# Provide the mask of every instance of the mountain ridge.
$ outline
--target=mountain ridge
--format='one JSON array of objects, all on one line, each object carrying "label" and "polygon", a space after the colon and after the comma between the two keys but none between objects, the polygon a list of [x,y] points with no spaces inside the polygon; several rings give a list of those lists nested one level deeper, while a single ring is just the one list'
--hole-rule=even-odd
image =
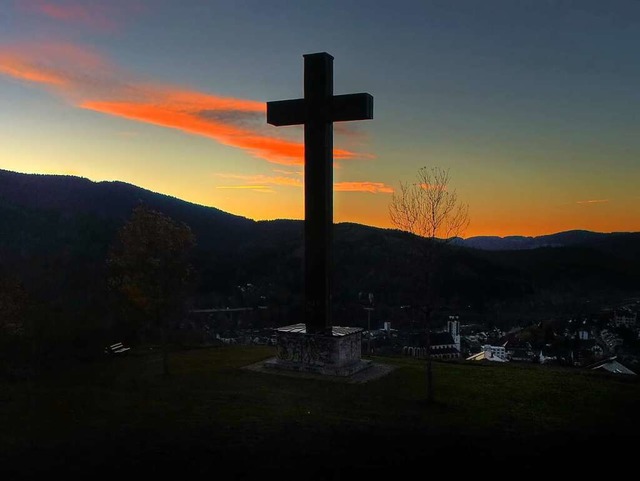
[{"label": "mountain ridge", "polygon": [[614,237],[638,234],[637,232],[626,231],[607,232],[609,233],[592,231],[581,229],[573,229],[571,230],[537,236],[475,236],[464,239],[455,240],[458,244],[467,247],[485,250],[513,250],[534,249],[544,247],[558,247],[583,244],[589,244],[610,237]]},{"label": "mountain ridge", "polygon": [[[194,268],[194,305],[203,307],[244,305],[248,301],[238,294],[241,286],[253,286],[253,294],[270,300],[277,323],[297,323],[303,311],[303,220],[255,221],[120,182],[98,183],[72,176],[53,176],[9,173],[0,169],[0,275],[21,281],[43,314],[83,325],[86,319],[103,320],[117,315],[110,306],[110,294],[106,288],[108,252],[120,228],[140,202],[190,226],[197,240],[192,261]],[[508,322],[541,312],[555,312],[559,305],[586,305],[583,300],[634,294],[640,290],[640,233],[614,235],[570,232],[558,234],[560,241],[582,243],[530,249],[486,250],[453,244],[442,252],[445,257],[438,287],[442,302],[454,309],[472,310],[479,316],[508,306],[513,313]],[[360,319],[362,311],[358,299],[358,292],[375,292],[378,314],[399,319],[405,315],[396,307],[416,302],[423,277],[413,253],[427,240],[402,231],[345,222],[335,225],[333,249],[333,288],[334,314],[346,325]]]},{"label": "mountain ridge", "polygon": [[[73,212],[116,218],[120,220],[127,219],[132,207],[141,202],[189,224],[197,230],[208,230],[201,227],[206,217],[211,216],[240,229],[265,223],[301,223],[303,220],[291,219],[255,220],[216,208],[184,200],[177,197],[143,188],[123,181],[93,181],[84,177],[56,174],[29,174],[0,169],[0,198],[19,206],[34,208],[60,209]],[[558,247],[583,244],[592,244],[607,238],[631,235],[640,235],[640,232],[599,232],[580,229],[570,230],[536,236],[513,235],[507,236],[476,236],[455,239],[456,245],[483,250],[526,250],[544,247]],[[335,225],[352,224],[365,228],[377,229],[391,231],[396,229],[349,222],[340,222]],[[184,216],[187,209],[191,209],[191,214]]]},{"label": "mountain ridge", "polygon": [[[117,225],[122,224],[130,215],[133,208],[141,203],[189,225],[204,244],[213,244],[231,247],[236,237],[241,236],[256,223],[256,221],[225,212],[217,208],[204,206],[119,181],[106,181],[96,182],[82,177],[44,174],[24,174],[0,169],[0,199],[3,211],[12,210],[13,215],[25,215],[32,211],[58,211],[63,217],[84,216],[92,216]],[[223,230],[217,227],[224,225]]]}]

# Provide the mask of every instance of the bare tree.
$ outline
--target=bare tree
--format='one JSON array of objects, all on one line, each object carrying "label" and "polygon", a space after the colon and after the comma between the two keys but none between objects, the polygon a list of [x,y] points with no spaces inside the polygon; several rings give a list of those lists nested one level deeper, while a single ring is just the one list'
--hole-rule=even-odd
[{"label": "bare tree", "polygon": [[456,191],[450,187],[450,171],[437,167],[421,167],[417,173],[415,183],[401,183],[399,191],[393,194],[389,207],[391,221],[399,229],[422,237],[411,254],[415,259],[414,264],[417,268],[421,282],[415,285],[420,286],[420,291],[414,298],[414,303],[419,305],[423,315],[426,332],[426,364],[427,402],[432,403],[434,399],[434,389],[431,356],[430,328],[432,314],[436,306],[436,280],[446,246],[465,231],[469,224],[469,206],[459,201]]}]

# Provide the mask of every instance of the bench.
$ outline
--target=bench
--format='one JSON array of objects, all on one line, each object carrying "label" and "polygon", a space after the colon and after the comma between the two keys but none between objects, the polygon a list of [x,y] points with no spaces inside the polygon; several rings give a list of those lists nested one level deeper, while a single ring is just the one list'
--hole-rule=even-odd
[{"label": "bench", "polygon": [[124,347],[124,346],[122,342],[118,342],[118,343],[113,344],[105,348],[105,353],[108,354],[121,354],[125,353],[131,349],[128,347]]}]

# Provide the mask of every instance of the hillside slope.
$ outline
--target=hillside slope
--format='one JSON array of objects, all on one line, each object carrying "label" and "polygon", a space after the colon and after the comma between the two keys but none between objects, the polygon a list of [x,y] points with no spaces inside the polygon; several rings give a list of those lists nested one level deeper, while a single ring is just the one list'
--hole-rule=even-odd
[{"label": "hillside slope", "polygon": [[[119,182],[96,182],[69,176],[31,175],[0,171],[0,270],[20,279],[48,313],[80,318],[108,313],[105,262],[109,245],[133,208],[141,202],[189,225],[197,236],[197,247],[193,260],[196,277],[196,304],[205,307],[253,302],[240,295],[238,287],[249,284],[255,287],[256,294],[291,312],[280,321],[292,322],[299,318],[302,292],[303,225],[301,221],[283,220],[258,222]],[[504,311],[506,303],[515,313],[557,312],[561,304],[577,305],[591,299],[614,297],[640,291],[640,234],[606,234],[569,232],[550,237],[573,245],[504,251],[483,250],[454,246],[447,250],[438,287],[444,307],[488,318],[493,316],[498,305]],[[415,303],[421,291],[421,273],[415,270],[416,263],[410,254],[415,246],[424,240],[403,232],[348,223],[336,224],[334,235],[334,315],[344,323],[361,322],[363,310],[358,300],[360,291],[375,293],[377,318],[397,318],[399,306]]]}]

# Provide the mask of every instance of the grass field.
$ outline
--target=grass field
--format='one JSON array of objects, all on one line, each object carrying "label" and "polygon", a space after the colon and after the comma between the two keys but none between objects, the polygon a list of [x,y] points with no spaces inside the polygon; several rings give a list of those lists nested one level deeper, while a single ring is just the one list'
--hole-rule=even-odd
[{"label": "grass field", "polygon": [[273,347],[221,347],[171,353],[171,376],[163,377],[160,357],[152,352],[68,367],[30,382],[0,383],[0,474],[0,479],[19,479],[59,473],[68,478],[106,478],[114,474],[143,476],[174,475],[226,475],[226,479],[240,479],[266,473],[302,479],[340,479],[344,478],[395,479],[416,469],[424,475],[481,475],[485,473],[549,473],[564,465],[575,474],[611,473],[611,467],[632,466],[640,424],[640,381],[582,371],[538,366],[507,365],[491,366],[435,362],[436,405],[425,405],[424,363],[415,359],[371,358],[396,367],[390,374],[362,385],[254,372],[243,367],[274,355]]}]

